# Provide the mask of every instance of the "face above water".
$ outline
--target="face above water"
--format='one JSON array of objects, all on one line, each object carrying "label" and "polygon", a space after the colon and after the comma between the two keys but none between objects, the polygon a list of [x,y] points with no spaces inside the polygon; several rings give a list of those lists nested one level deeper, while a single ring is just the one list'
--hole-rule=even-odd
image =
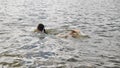
[{"label": "face above water", "polygon": [[71,31],[70,34],[72,37],[77,38],[80,36],[79,32],[75,31]]}]

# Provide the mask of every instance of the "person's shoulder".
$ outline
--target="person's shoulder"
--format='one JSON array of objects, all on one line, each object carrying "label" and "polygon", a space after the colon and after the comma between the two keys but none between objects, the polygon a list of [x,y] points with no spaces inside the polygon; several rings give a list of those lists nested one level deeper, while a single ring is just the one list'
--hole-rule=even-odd
[{"label": "person's shoulder", "polygon": [[34,29],[33,33],[34,32],[41,32],[37,29]]}]

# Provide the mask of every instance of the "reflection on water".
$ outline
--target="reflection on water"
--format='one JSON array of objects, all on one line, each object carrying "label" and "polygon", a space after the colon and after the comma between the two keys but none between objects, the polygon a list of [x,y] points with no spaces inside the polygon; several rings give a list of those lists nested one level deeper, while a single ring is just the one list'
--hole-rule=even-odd
[{"label": "reflection on water", "polygon": [[[53,68],[120,68],[120,16],[120,1],[118,0],[65,0],[0,0],[0,68]],[[32,32],[36,27],[39,23],[41,23],[45,24],[46,28],[47,29],[51,29],[52,33],[55,34],[60,33],[66,30],[75,28],[79,29],[84,33],[90,36],[90,38],[82,39],[75,39],[71,38],[69,39],[57,38],[56,36],[49,34],[51,35],[45,35],[35,34]]]}]

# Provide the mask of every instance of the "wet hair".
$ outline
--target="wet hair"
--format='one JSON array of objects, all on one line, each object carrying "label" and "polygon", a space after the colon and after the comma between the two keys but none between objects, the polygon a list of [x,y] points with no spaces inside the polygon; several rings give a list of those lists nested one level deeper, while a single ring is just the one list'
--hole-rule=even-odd
[{"label": "wet hair", "polygon": [[45,26],[43,24],[39,24],[37,28],[38,30],[42,32],[43,31],[45,31],[43,32],[47,34],[47,33],[45,29]]}]

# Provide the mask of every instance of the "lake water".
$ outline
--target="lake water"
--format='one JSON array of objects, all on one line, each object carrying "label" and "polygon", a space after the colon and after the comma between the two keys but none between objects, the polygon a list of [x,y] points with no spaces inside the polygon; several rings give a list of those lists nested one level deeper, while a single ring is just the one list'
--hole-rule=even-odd
[{"label": "lake water", "polygon": [[[120,0],[0,0],[0,68],[120,68]],[[86,38],[76,39],[70,38],[68,39],[58,38],[54,35],[46,35],[45,38],[41,39],[39,35],[32,32],[36,27],[39,23],[43,23],[47,29],[52,29],[56,31],[61,31],[69,29],[79,29],[84,33],[90,36],[90,38]]]}]

